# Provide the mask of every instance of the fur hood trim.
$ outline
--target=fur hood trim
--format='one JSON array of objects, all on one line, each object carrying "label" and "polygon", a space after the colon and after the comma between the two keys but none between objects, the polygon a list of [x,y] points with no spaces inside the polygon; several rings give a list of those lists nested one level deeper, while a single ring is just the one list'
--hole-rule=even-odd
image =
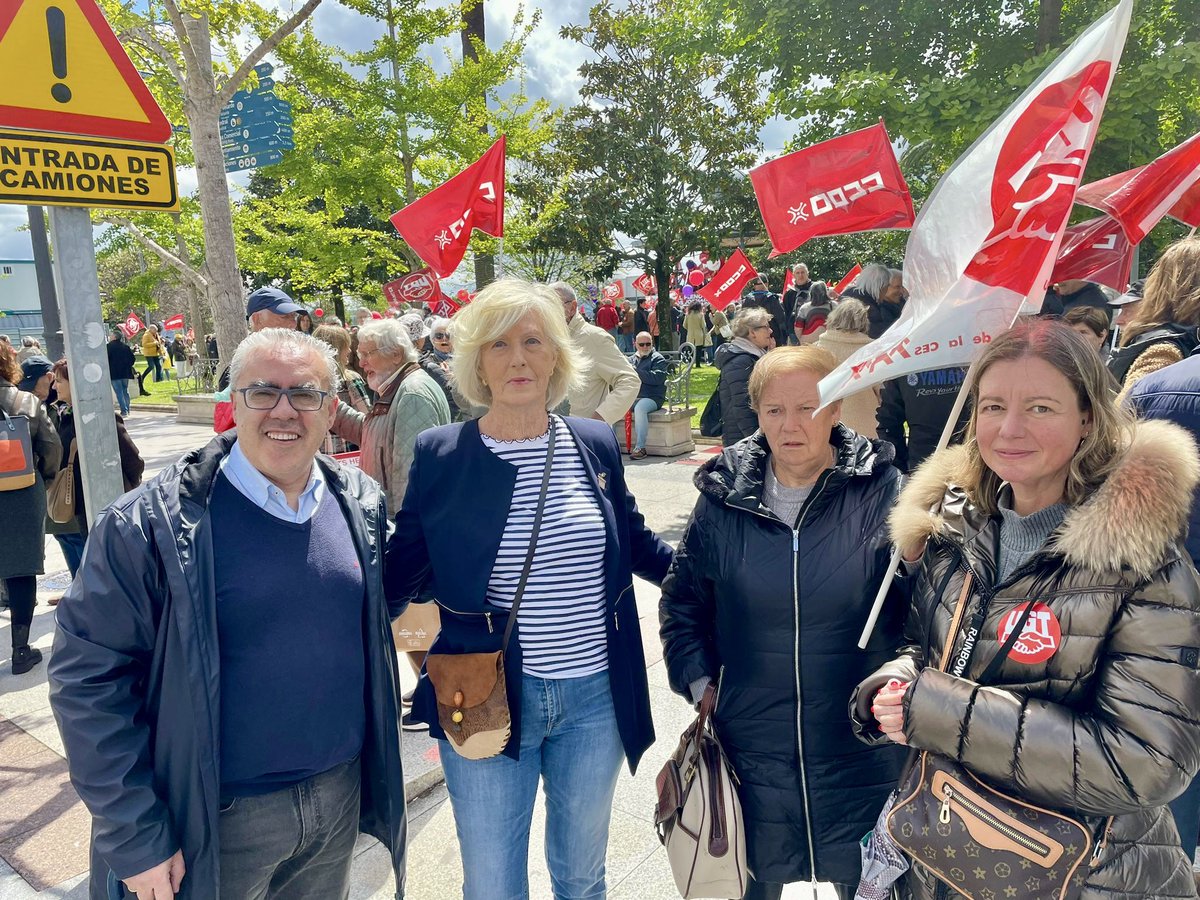
[{"label": "fur hood trim", "polygon": [[[1054,540],[1053,550],[1063,555],[1068,563],[1093,571],[1111,571],[1127,567],[1146,578],[1163,562],[1172,543],[1182,536],[1187,523],[1195,489],[1200,480],[1200,462],[1195,441],[1185,429],[1161,420],[1137,422],[1131,441],[1115,470],[1089,499],[1069,511]],[[966,448],[958,445],[935,453],[914,473],[902,491],[888,520],[892,539],[901,547],[913,546],[937,534],[951,531],[941,511],[948,493],[962,495],[962,485],[968,481]]]}]

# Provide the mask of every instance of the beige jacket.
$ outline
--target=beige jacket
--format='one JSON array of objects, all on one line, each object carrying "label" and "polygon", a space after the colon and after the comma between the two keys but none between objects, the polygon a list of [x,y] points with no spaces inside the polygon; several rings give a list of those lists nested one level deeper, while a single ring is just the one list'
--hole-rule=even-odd
[{"label": "beige jacket", "polygon": [[584,371],[577,389],[571,392],[568,397],[571,415],[585,418],[598,415],[611,425],[620,421],[636,400],[640,389],[640,380],[634,369],[617,347],[612,337],[605,331],[586,322],[578,313],[567,325],[577,347]]},{"label": "beige jacket", "polygon": [[[877,385],[855,393],[842,401],[842,411],[841,420],[847,427],[868,438],[877,438],[877,425],[876,414],[881,400],[881,390]],[[827,350],[835,357],[839,364],[872,340],[866,333],[843,331],[833,331],[825,330],[814,342],[814,346]]]}]

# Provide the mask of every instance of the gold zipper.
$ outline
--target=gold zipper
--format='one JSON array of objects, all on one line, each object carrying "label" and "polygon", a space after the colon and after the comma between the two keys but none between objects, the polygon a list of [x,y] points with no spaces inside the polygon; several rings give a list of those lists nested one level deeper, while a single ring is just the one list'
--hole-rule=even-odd
[{"label": "gold zipper", "polygon": [[1019,830],[1009,825],[961,793],[955,791],[951,784],[943,784],[943,798],[939,814],[939,823],[949,824],[951,803],[953,800],[1006,837],[1028,850],[1048,857],[1050,848],[1038,842]]}]

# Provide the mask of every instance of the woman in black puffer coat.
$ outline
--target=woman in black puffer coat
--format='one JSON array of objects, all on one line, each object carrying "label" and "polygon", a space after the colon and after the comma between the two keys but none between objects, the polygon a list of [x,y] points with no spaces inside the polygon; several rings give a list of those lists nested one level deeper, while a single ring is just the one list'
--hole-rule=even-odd
[{"label": "woman in black puffer coat", "polygon": [[774,346],[770,314],[759,308],[748,308],[739,312],[732,322],[733,340],[719,347],[714,358],[714,365],[720,370],[717,392],[721,407],[722,430],[721,435],[723,445],[728,447],[755,432],[758,427],[758,418],[750,404],[748,387],[751,374],[759,358]]},{"label": "woman in black puffer coat", "polygon": [[836,365],[829,352],[809,346],[780,348],[759,361],[749,386],[762,429],[703,466],[695,479],[701,493],[664,584],[660,608],[661,631],[671,688],[695,702],[708,680],[720,680],[715,726],[738,776],[747,832],[748,865],[754,880],[746,898],[779,898],[784,883],[810,880],[836,883],[843,897],[851,897],[860,873],[859,839],[870,830],[900,770],[903,757],[892,751],[863,753],[849,726],[844,701],[858,681],[889,657],[900,634],[908,597],[898,584],[866,651],[855,646],[890,558],[885,523],[901,483],[890,443],[868,440],[839,424],[837,403],[813,417],[817,381]]}]

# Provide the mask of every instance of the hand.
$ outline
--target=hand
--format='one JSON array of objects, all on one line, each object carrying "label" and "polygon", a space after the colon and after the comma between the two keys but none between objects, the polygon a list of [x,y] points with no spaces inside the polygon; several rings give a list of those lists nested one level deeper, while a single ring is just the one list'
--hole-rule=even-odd
[{"label": "hand", "polygon": [[169,859],[123,882],[127,890],[131,892],[140,900],[169,900],[178,892],[186,870],[182,851],[179,850]]},{"label": "hand", "polygon": [[920,562],[924,554],[927,542],[926,540],[922,540],[919,544],[908,547],[902,549],[902,558],[905,562],[912,563]]},{"label": "hand", "polygon": [[880,731],[892,741],[901,745],[907,745],[907,738],[903,730],[904,725],[903,698],[910,684],[892,680],[875,695],[872,704],[872,712],[879,725]]}]

